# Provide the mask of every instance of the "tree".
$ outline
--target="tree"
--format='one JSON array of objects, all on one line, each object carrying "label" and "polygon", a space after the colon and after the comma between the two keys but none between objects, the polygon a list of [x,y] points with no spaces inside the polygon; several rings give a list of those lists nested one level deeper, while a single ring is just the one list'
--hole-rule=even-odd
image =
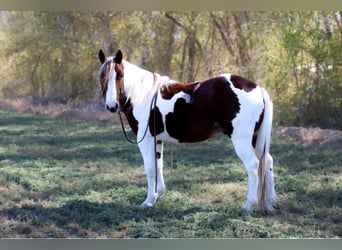
[{"label": "tree", "polygon": [[290,12],[212,11],[200,12],[194,11],[174,12],[170,11],[90,12],[65,12],[28,11],[24,12],[0,12],[0,60],[1,92],[6,96],[29,96],[38,101],[43,100],[63,102],[83,100],[96,96],[98,92],[98,72],[99,64],[97,53],[100,48],[112,55],[119,49],[123,50],[125,59],[151,71],[167,75],[176,80],[185,81],[193,81],[215,76],[224,73],[239,74],[256,82],[267,88],[271,95],[275,105],[275,124],[280,125],[315,126],[326,128],[341,128],[342,58],[342,12],[322,11]]},{"label": "tree", "polygon": [[294,82],[294,93],[290,100],[297,107],[293,123],[302,126],[319,126],[324,128],[341,127],[342,118],[340,114],[342,104],[341,92],[342,94],[342,72],[341,63],[342,57],[340,52],[342,48],[341,23],[341,17],[339,12],[287,12],[282,16],[283,20],[280,26],[281,28],[283,44],[288,56],[288,67],[292,74]]},{"label": "tree", "polygon": [[249,78],[255,78],[255,68],[253,69],[256,63],[257,56],[259,45],[258,43],[260,39],[259,36],[263,34],[262,29],[258,26],[259,16],[255,13],[244,11],[225,12],[221,11],[219,12],[210,12],[210,16],[217,30],[218,30],[225,47],[233,59],[233,61],[239,72]]},{"label": "tree", "polygon": [[179,79],[191,82],[191,81],[195,81],[200,65],[203,60],[205,61],[205,55],[203,50],[202,45],[198,37],[198,30],[205,30],[204,25],[205,15],[200,12],[191,11],[189,12],[185,12],[181,14],[173,12],[166,12],[165,17],[169,19],[176,25],[180,32],[177,35],[177,39],[180,39],[182,45],[180,50],[182,51],[179,66],[179,72],[178,79]]}]

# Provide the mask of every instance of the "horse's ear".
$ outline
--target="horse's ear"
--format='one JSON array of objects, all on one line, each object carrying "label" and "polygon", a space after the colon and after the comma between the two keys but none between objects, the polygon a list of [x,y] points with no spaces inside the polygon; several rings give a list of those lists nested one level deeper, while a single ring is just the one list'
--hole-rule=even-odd
[{"label": "horse's ear", "polygon": [[100,62],[103,64],[106,60],[106,55],[105,54],[101,49],[98,54]]},{"label": "horse's ear", "polygon": [[123,56],[123,55],[121,51],[122,50],[118,50],[115,56],[114,61],[116,63],[120,64],[122,60]]}]

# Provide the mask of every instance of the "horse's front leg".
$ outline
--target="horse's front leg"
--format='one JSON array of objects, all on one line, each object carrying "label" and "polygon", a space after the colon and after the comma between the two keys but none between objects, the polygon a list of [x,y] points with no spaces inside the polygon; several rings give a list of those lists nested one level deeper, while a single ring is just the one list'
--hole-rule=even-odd
[{"label": "horse's front leg", "polygon": [[[141,204],[141,208],[147,208],[152,206],[156,202],[157,198],[161,197],[165,192],[165,186],[163,176],[163,145],[161,141],[157,142],[156,153],[154,146],[154,137],[147,137],[139,144],[139,148],[141,152],[143,158],[145,171],[147,179],[147,196],[145,201]],[[157,180],[156,177],[156,169],[155,162],[157,162]],[[155,188],[157,184],[157,189]]]},{"label": "horse's front leg", "polygon": [[163,142],[159,140],[158,139],[156,146],[156,152],[155,156],[157,160],[157,197],[158,199],[163,197],[165,193],[165,185],[163,175]]}]

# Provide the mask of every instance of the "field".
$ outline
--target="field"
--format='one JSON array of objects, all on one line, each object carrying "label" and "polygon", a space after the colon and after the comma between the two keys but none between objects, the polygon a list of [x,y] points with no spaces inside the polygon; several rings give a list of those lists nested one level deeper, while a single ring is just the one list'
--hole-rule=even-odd
[{"label": "field", "polygon": [[77,238],[81,237],[102,238],[251,238],[342,238],[342,149],[325,146],[304,146],[287,142],[276,136],[272,139],[271,152],[275,161],[274,168],[278,202],[274,214],[263,214],[257,208],[250,214],[242,213],[240,209],[246,197],[247,187],[247,176],[241,163],[234,152],[231,142],[221,135],[203,143],[174,145],[173,173],[170,169],[170,144],[165,144],[165,180],[167,191],[165,197],[152,208],[145,210],[139,209],[139,205],[146,197],[146,180],[140,154],[137,147],[126,142],[118,125],[108,121],[92,121],[68,119],[0,110],[0,238],[34,238],[38,237],[59,238]]}]

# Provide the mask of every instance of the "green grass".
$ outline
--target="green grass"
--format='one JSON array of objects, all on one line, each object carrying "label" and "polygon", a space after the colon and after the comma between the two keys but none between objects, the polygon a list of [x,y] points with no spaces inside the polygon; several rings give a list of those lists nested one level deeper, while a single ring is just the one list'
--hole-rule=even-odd
[{"label": "green grass", "polygon": [[181,238],[207,237],[212,238],[296,238],[342,237],[342,196],[341,151],[323,147],[305,147],[283,143],[279,138],[273,138],[271,149],[275,162],[276,188],[278,196],[277,210],[272,214],[265,215],[256,209],[250,214],[242,213],[240,209],[246,197],[247,185],[247,177],[241,162],[236,156],[229,140],[221,135],[203,143],[174,145],[174,168],[171,176],[170,167],[170,144],[165,145],[165,181],[168,189],[165,197],[152,208],[145,210],[139,209],[139,205],[146,197],[146,180],[138,147],[125,142],[118,125],[102,122],[71,121],[27,114],[0,111],[0,238],[49,237],[72,237]]}]

